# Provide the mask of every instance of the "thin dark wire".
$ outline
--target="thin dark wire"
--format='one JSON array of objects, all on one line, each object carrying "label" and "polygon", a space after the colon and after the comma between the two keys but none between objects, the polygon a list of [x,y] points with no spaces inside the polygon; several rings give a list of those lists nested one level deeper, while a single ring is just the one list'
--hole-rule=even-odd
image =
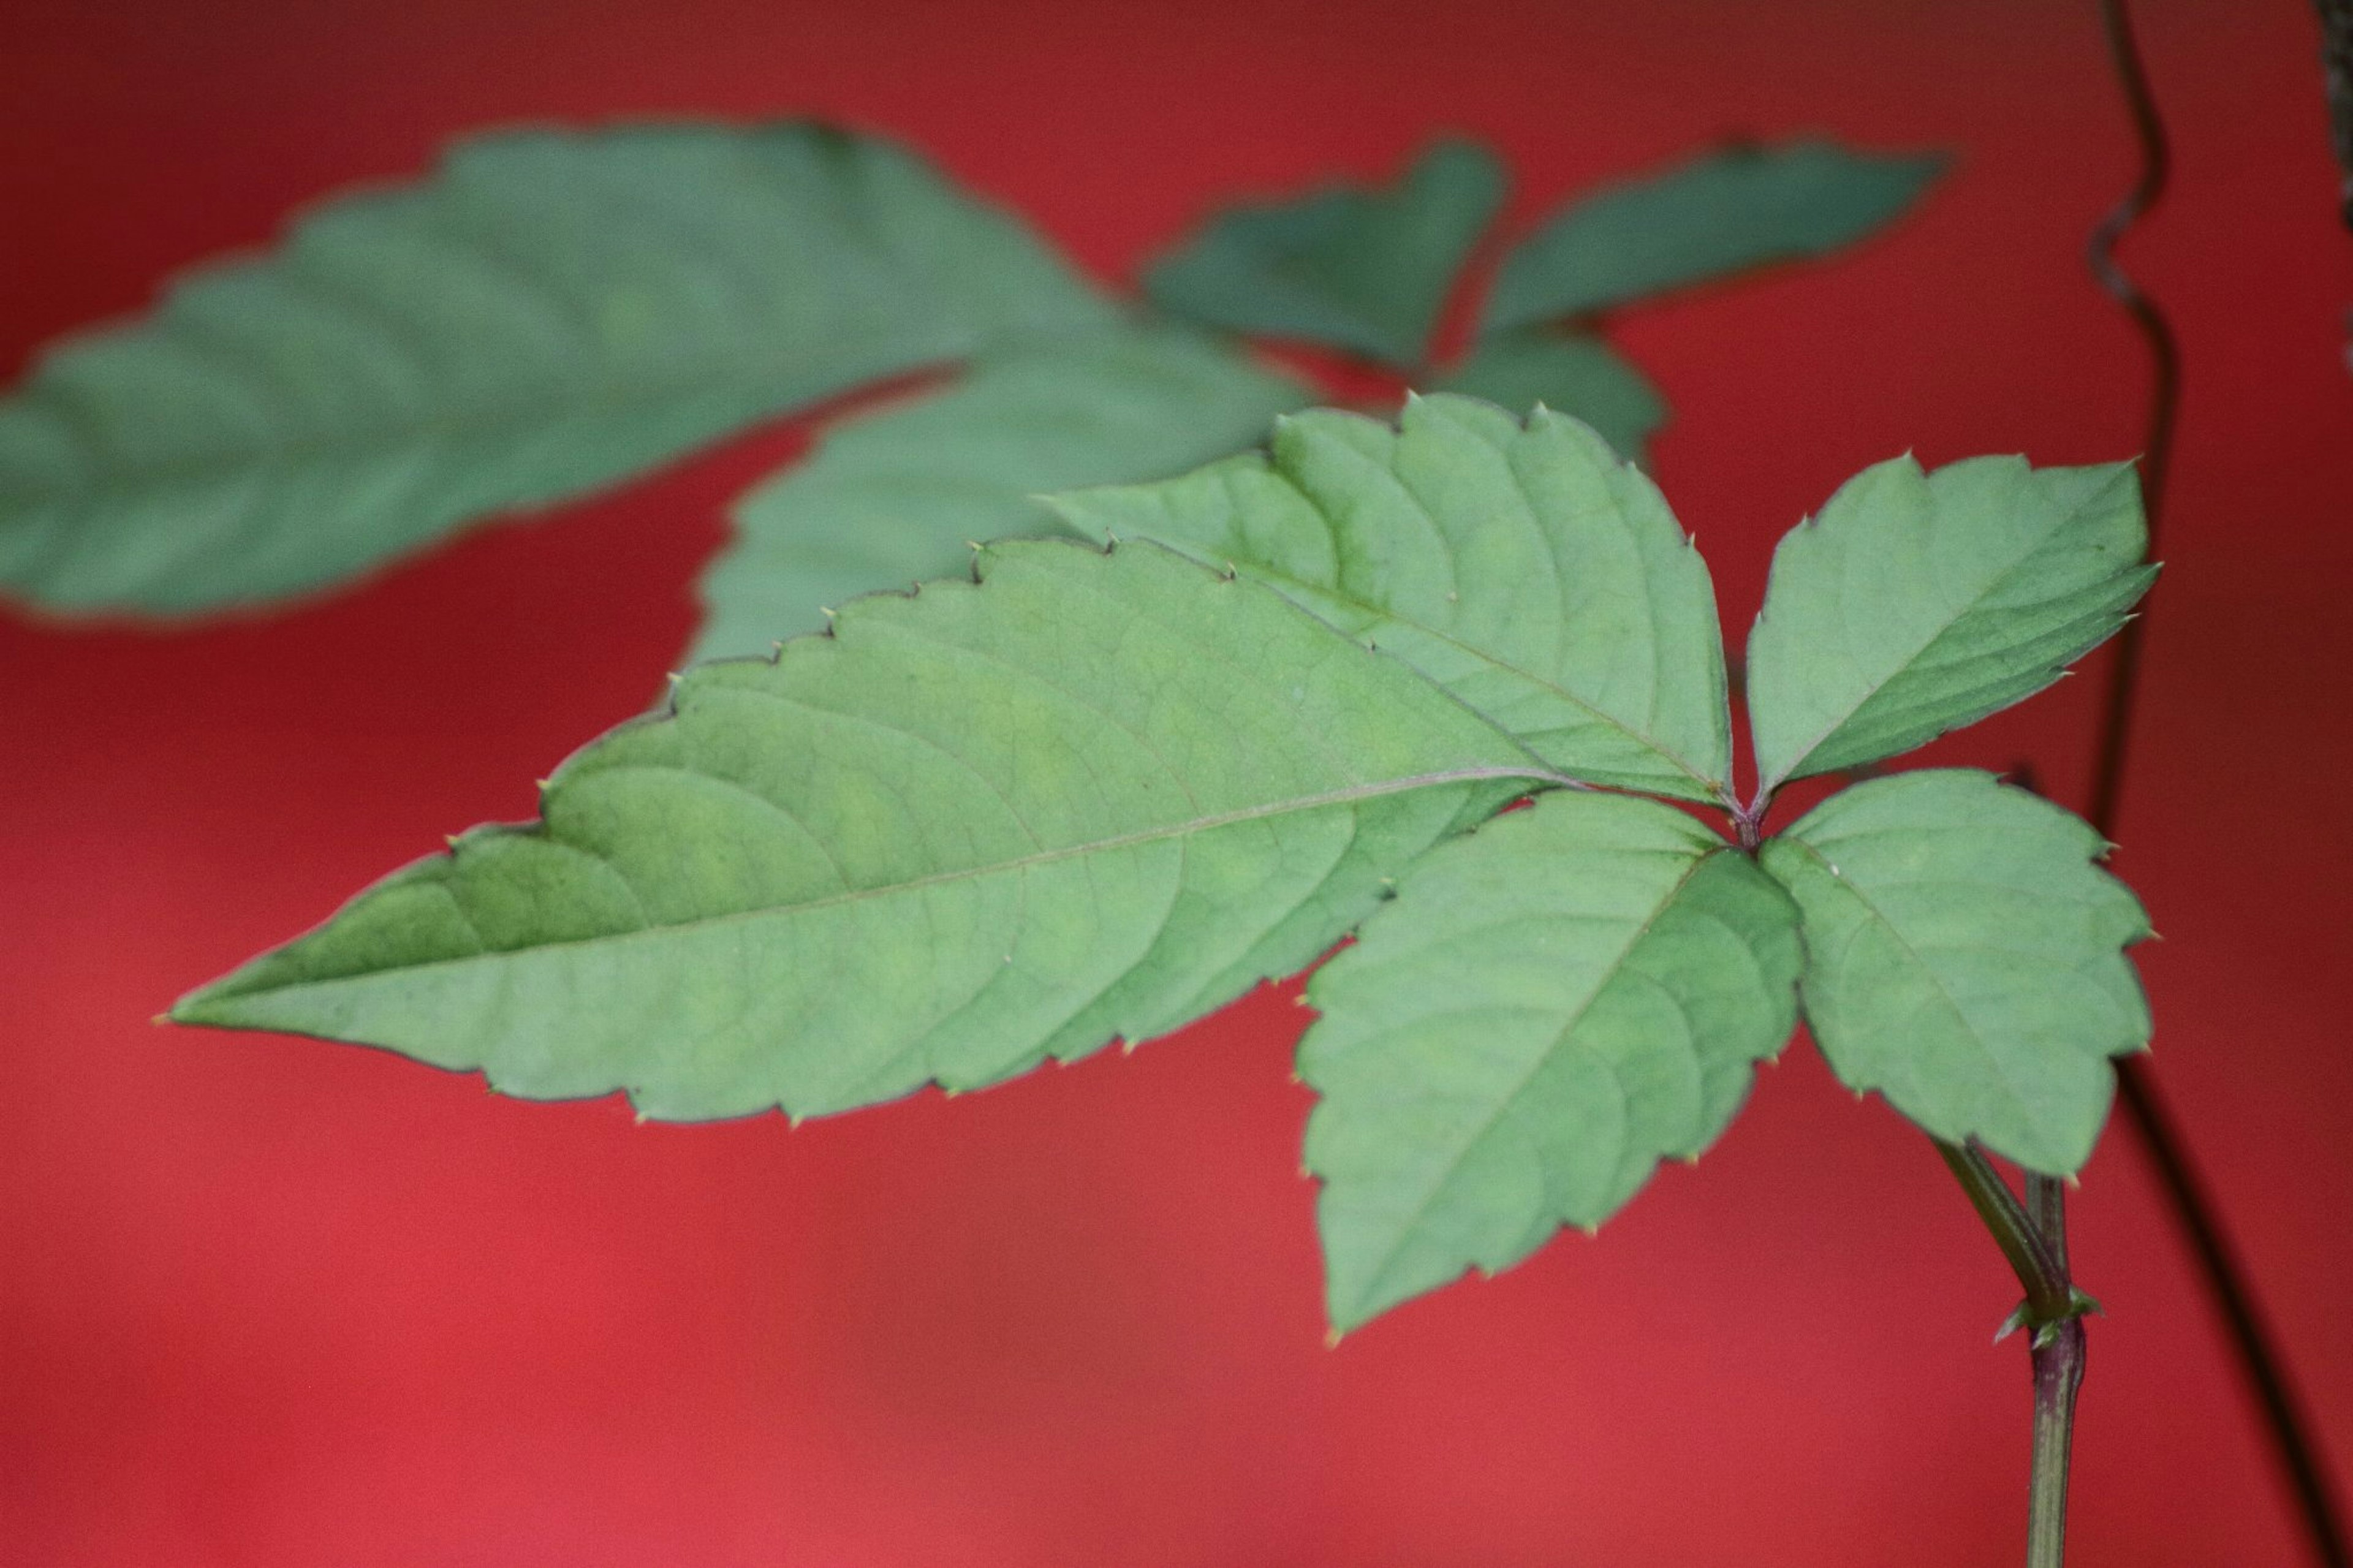
[{"label": "thin dark wire", "polygon": [[[2119,1064],[2122,1101],[2163,1184],[2211,1296],[2225,1321],[2243,1374],[2262,1405],[2269,1436],[2294,1485],[2303,1522],[2317,1561],[2331,1568],[2353,1568],[2344,1531],[2301,1404],[2187,1143],[2145,1061],[2127,1058]],[[2141,472],[2152,553],[2158,538],[2173,444],[2180,380],[2179,347],[2165,317],[2114,259],[2116,243],[2163,195],[2170,167],[2168,140],[2124,0],[2100,0],[2113,60],[2140,144],[2143,169],[2136,187],[2100,223],[2090,238],[2089,262],[2100,283],[2132,317],[2148,345],[2152,364],[2150,405]],[[2105,837],[2114,838],[2124,784],[2147,619],[2129,621],[2117,641],[2094,777],[2089,818]]]},{"label": "thin dark wire", "polygon": [[2348,228],[2353,228],[2353,0],[2316,0],[2322,26],[2322,58],[2325,90],[2331,119],[2331,142],[2340,170],[2339,212]]}]

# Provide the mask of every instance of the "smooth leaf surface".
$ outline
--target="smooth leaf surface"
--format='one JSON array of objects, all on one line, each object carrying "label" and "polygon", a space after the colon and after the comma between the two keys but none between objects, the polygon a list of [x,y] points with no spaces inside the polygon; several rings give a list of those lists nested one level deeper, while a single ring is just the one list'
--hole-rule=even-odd
[{"label": "smooth leaf surface", "polygon": [[1706,154],[1653,175],[1620,182],[1571,204],[1506,257],[1484,312],[1482,331],[1493,334],[1585,314],[1761,266],[1828,254],[1862,239],[1905,212],[1946,165],[1943,156],[1858,153],[1820,140],[1801,140],[1773,147],[1736,147]]},{"label": "smooth leaf surface", "polygon": [[385,1046],[442,1067],[485,1069],[494,1088],[537,1099],[627,1092],[648,1115],[677,1119],[832,1111],[898,1097],[930,1080],[961,1089],[1170,1029],[1314,958],[1373,909],[1383,880],[1542,773],[1515,744],[1400,664],[1365,652],[1258,584],[1224,578],[1148,544],[1103,553],[1071,541],[993,546],[978,558],[982,580],[852,601],[829,636],[788,642],[777,658],[707,664],[681,679],[670,714],[622,727],[574,756],[544,788],[541,824],[480,828],[362,894],[323,927],[180,1002],[177,1021],[293,1032]]},{"label": "smooth leaf surface", "polygon": [[1409,371],[1423,364],[1436,322],[1459,272],[1502,205],[1507,181],[1493,155],[1469,142],[1441,141],[1425,151],[1395,184],[1383,188],[1333,184],[1292,201],[1240,207],[1212,220],[1198,236],[1149,268],[1144,282],[1149,299],[1173,314],[1224,330],[1329,344]]},{"label": "smooth leaf surface", "polygon": [[767,652],[777,640],[823,626],[823,610],[863,594],[967,573],[971,542],[1062,531],[1060,518],[1035,498],[1046,490],[1168,477],[1260,441],[1273,417],[1307,401],[1303,388],[1210,341],[1176,329],[1125,329],[984,354],[947,390],[845,422],[828,433],[812,457],[754,489],[733,506],[734,541],[707,569],[701,587],[706,614],[692,656],[696,659]]},{"label": "smooth leaf surface", "polygon": [[1431,389],[1479,397],[1508,409],[1531,408],[1539,404],[1590,425],[1626,460],[1644,465],[1648,437],[1666,420],[1667,409],[1660,393],[1641,371],[1600,339],[1588,334],[1526,331],[1504,334],[1482,342],[1463,363],[1437,379]]},{"label": "smooth leaf surface", "polygon": [[2059,807],[1978,771],[1928,770],[1869,781],[1838,794],[1762,848],[1761,862],[1799,905],[1808,959],[1801,991],[1810,1028],[1839,1078],[1857,1091],[1878,1090],[1913,1121],[1949,1142],[1970,1138],[2032,1170],[2072,1174],[2090,1155],[2114,1090],[2110,1057],[2143,1047],[2152,1030],[2147,1003],[2124,948],[2150,935],[2146,915],[2129,889],[2094,863],[2106,848],[2091,826]]},{"label": "smooth leaf surface", "polygon": [[1112,309],[1010,217],[954,191],[929,167],[895,146],[806,123],[743,130],[689,125],[505,134],[460,144],[428,181],[337,198],[300,222],[274,255],[201,270],[176,286],[150,318],[63,342],[0,410],[0,584],[49,608],[178,614],[280,597],[339,580],[488,514],[560,500],[617,480],[744,425],[907,368],[954,359],[1012,337],[1103,325]]},{"label": "smooth leaf surface", "polygon": [[2116,632],[2153,579],[2137,478],[2129,464],[2033,469],[2021,458],[1975,458],[1926,473],[1909,456],[1873,466],[1842,486],[1819,515],[1791,531],[1777,548],[1763,608],[1748,644],[1748,702],[1764,787],[1903,752],[2024,699],[2058,679],[2068,664]]},{"label": "smooth leaf surface", "polygon": [[1279,422],[1270,453],[1248,453],[1174,481],[1056,497],[1066,518],[1092,537],[1151,537],[1271,584],[1323,618],[1417,668],[1518,737],[1554,767],[1585,781],[1711,802],[1725,794],[1730,748],[1721,645],[1708,571],[1648,478],[1619,461],[1599,436],[1569,417],[1540,410],[1523,422],[1478,400],[1439,395],[1409,401],[1397,427],[1355,415],[1318,410]]},{"label": "smooth leaf surface", "polygon": [[1308,1125],[1306,1166],[1324,1182],[1318,1205],[1331,1320],[1345,1330],[1474,1267],[1492,1273],[1526,1257],[1565,1223],[1592,1227],[1626,1204],[1664,1155],[1695,1156],[1722,1132],[1746,1094],[1756,1061],[1777,1054],[1794,1028],[1799,952],[1795,908],[1753,861],[1674,807],[1630,797],[1558,790],[1422,858],[1352,945],[1318,971],[1307,995],[1323,1015],[1301,1045],[1301,1073],[1323,1097]]}]

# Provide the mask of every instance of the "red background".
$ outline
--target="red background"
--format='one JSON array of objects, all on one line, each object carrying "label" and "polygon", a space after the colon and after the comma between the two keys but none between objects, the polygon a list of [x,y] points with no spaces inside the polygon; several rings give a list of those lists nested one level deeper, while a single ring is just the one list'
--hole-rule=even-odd
[{"label": "red background", "polygon": [[[1596,1242],[1571,1237],[1498,1281],[1453,1289],[1324,1350],[1286,993],[1260,995],[1172,1040],[984,1094],[810,1124],[638,1129],[621,1104],[522,1105],[387,1056],[293,1040],[152,1029],[151,1013],[468,823],[529,814],[533,777],[643,700],[690,629],[689,585],[726,500],[797,445],[772,430],[541,525],[493,529],[311,607],[174,636],[0,621],[0,1560],[30,1564],[1969,1564],[2016,1560],[2027,1440],[2023,1356],[1987,1339],[2016,1292],[1928,1148],[1880,1103],[1854,1104],[1800,1046],[1697,1170],[1672,1169]],[[1391,0],[753,3],[72,5],[10,0],[0,24],[0,373],[52,333],[139,305],[174,266],[267,237],[287,208],[343,182],[416,171],[451,132],[526,116],[817,112],[908,136],[1112,276],[1236,190],[1388,168],[1437,127],[1491,137],[1520,170],[1520,212],[1734,129],[1958,148],[1962,163],[1918,219],[1859,258],[1641,311],[1621,333],[1677,407],[1656,463],[1745,626],[1774,536],[1865,461],[2021,449],[2048,463],[2121,457],[2138,444],[2144,359],[2078,261],[2083,232],[2127,180],[2133,158],[2089,4],[1403,4]],[[2177,193],[2127,254],[2180,320],[2190,384],[2122,855],[2168,940],[2145,951],[2163,1079],[2190,1126],[2335,1453],[2353,1461],[2353,1091],[2343,805],[2353,692],[2353,384],[2340,361],[2353,239],[2336,228],[2308,5],[2148,1],[2144,33],[2181,153]],[[2085,1567],[2294,1561],[2285,1501],[2137,1151],[2114,1130],[2076,1204],[2081,1275],[2103,1299],[2081,1428],[2074,1560]],[[1942,749],[1997,767],[2031,753],[2063,796],[2082,789],[2095,683],[2082,679]]]}]

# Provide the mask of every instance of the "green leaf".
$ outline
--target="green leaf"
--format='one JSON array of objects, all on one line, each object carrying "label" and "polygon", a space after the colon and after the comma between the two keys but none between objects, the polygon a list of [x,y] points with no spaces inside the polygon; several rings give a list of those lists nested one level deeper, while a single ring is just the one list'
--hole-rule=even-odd
[{"label": "green leaf", "polygon": [[1599,437],[1573,419],[1539,409],[1525,423],[1477,400],[1441,395],[1409,400],[1398,428],[1352,415],[1319,410],[1278,422],[1271,453],[1242,455],[1175,481],[1056,497],[1066,518],[1092,537],[1152,537],[1270,584],[1330,623],[1409,663],[1521,739],[1549,764],[1587,782],[1713,802],[1726,794],[1730,748],[1721,646],[1708,571],[1647,477],[1618,461]]},{"label": "green leaf", "polygon": [[1530,408],[1539,404],[1590,425],[1626,460],[1644,464],[1647,438],[1666,420],[1667,409],[1656,388],[1634,365],[1596,336],[1534,331],[1510,333],[1482,342],[1464,363],[1437,380],[1433,389],[1476,396],[1506,408]]},{"label": "green leaf", "polygon": [[2129,464],[2032,470],[2022,458],[1975,458],[1926,473],[1909,456],[1871,467],[1843,486],[1817,516],[1788,532],[1777,548],[1763,609],[1748,643],[1748,701],[1763,788],[1899,753],[2029,697],[2059,679],[2067,665],[2116,632],[2156,574],[2143,561],[2147,538],[2137,479]]},{"label": "green leaf", "polygon": [[1487,306],[1482,331],[1493,334],[1592,312],[1767,264],[1826,255],[1861,239],[1900,216],[1943,170],[1943,155],[1884,155],[1850,152],[1822,140],[1799,140],[1774,147],[1735,147],[1704,155],[1656,174],[1610,184],[1564,209],[1506,257]]},{"label": "green leaf", "polygon": [[587,132],[526,131],[460,144],[430,181],[337,198],[298,224],[275,256],[215,267],[180,282],[151,318],[61,343],[0,412],[0,583],[50,608],[181,614],[298,594],[353,574],[490,513],[551,503],[612,483],[744,425],[911,367],[953,359],[1013,336],[1102,325],[1112,309],[1010,217],[957,194],[926,165],[892,145],[803,123],[740,130],[682,124]]},{"label": "green leaf", "polygon": [[1207,340],[1176,329],[1124,331],[985,354],[947,391],[844,423],[828,433],[813,457],[764,483],[734,504],[735,542],[706,570],[702,588],[707,613],[693,658],[767,652],[776,640],[822,626],[822,610],[862,594],[967,572],[971,542],[1060,531],[1060,519],[1034,497],[1043,491],[1172,475],[1257,442],[1275,416],[1307,401],[1302,387]]},{"label": "green leaf", "polygon": [[2095,830],[2072,814],[1979,771],[1930,770],[1873,780],[1838,794],[1761,848],[1762,863],[1800,906],[1808,959],[1801,992],[1811,1032],[1840,1079],[1859,1092],[1878,1089],[1908,1118],[1948,1142],[1970,1138],[2036,1172],[2071,1174],[2089,1158],[2114,1090],[2109,1057],[2141,1048],[2152,1031],[2147,1003],[2124,947],[2150,935],[2145,913],[2128,888],[2092,863],[2106,850]]},{"label": "green leaf", "polygon": [[1237,208],[1213,220],[1202,233],[1149,268],[1144,285],[1153,302],[1175,314],[1224,330],[1329,344],[1410,372],[1423,365],[1431,334],[1458,273],[1502,205],[1507,181],[1493,155],[1473,143],[1448,139],[1428,148],[1396,184],[1374,190],[1348,184],[1328,186],[1293,201]]},{"label": "green leaf", "polygon": [[1331,1320],[1343,1330],[1475,1267],[1493,1273],[1531,1254],[1564,1223],[1592,1227],[1626,1204],[1664,1155],[1694,1157],[1722,1132],[1746,1094],[1757,1061],[1777,1054],[1794,1026],[1799,953],[1795,909],[1753,862],[1678,809],[1633,797],[1557,791],[1424,857],[1403,879],[1397,897],[1311,983],[1308,999],[1323,1012],[1300,1049],[1302,1075],[1324,1096],[1307,1129],[1307,1167],[1324,1180],[1319,1206]]},{"label": "green leaf", "polygon": [[1226,579],[1147,544],[1103,554],[1071,541],[991,546],[969,582],[852,601],[828,636],[789,642],[777,658],[707,664],[681,680],[671,714],[622,727],[573,757],[544,789],[541,824],[480,828],[364,892],[323,927],[181,1001],[174,1019],[380,1044],[445,1068],[485,1069],[494,1088],[536,1099],[627,1091],[649,1116],[702,1120],[781,1106],[799,1116],[889,1100],[931,1080],[962,1089],[1171,1029],[1314,959],[1375,907],[1383,880],[1544,773],[1513,742],[1400,665],[1363,652],[1260,585]]}]

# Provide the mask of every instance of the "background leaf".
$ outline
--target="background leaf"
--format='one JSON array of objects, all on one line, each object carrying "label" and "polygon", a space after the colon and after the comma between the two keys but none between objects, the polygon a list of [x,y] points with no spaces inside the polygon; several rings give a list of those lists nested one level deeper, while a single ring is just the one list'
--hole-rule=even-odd
[{"label": "background leaf", "polygon": [[822,610],[860,595],[967,573],[971,542],[1062,531],[1059,517],[1035,498],[1043,491],[1173,475],[1258,441],[1276,416],[1307,401],[1301,385],[1200,336],[1168,328],[1124,330],[983,354],[949,389],[838,425],[809,458],[754,489],[733,506],[734,541],[707,569],[701,587],[706,613],[692,658],[766,653],[776,640],[822,627]]},{"label": "background leaf", "polygon": [[1398,426],[1336,411],[1314,411],[1279,422],[1270,453],[1247,454],[1169,482],[1056,497],[1055,505],[1087,534],[1151,537],[1265,581],[1333,624],[1412,665],[1521,739],[1550,764],[1582,780],[1712,802],[1725,791],[1730,751],[1720,638],[1708,572],[1649,479],[1619,462],[1598,435],[1566,416],[1539,411],[1525,422],[1474,399],[1440,395],[1408,401]]},{"label": "background leaf", "polygon": [[1869,781],[1840,793],[1761,848],[1762,863],[1799,904],[1808,956],[1802,992],[1810,1031],[1841,1079],[1858,1091],[1878,1089],[1908,1118],[1949,1142],[1970,1138],[2036,1172],[2071,1174],[2089,1157],[2114,1089],[2109,1057],[2143,1047],[2152,1031],[2146,1001],[2124,947],[2151,934],[2143,910],[2127,887],[2092,863],[2105,848],[2092,826],[2059,807],[1978,771],[1928,770]]},{"label": "background leaf", "polygon": [[1735,147],[1706,154],[1653,175],[1612,184],[1565,208],[1507,255],[1484,312],[1482,331],[1490,335],[1596,311],[1763,265],[1825,255],[1862,239],[1902,214],[1946,166],[1942,155],[1886,155],[1850,152],[1823,140],[1801,140],[1773,147]]},{"label": "background leaf", "polygon": [[1479,397],[1507,409],[1531,408],[1539,404],[1593,426],[1624,459],[1647,467],[1646,440],[1665,420],[1668,409],[1657,389],[1639,369],[1599,338],[1588,334],[1528,331],[1509,333],[1482,342],[1463,363],[1437,379],[1431,389]]},{"label": "background leaf", "polygon": [[1323,1014],[1301,1046],[1301,1072],[1324,1098],[1309,1121],[1306,1165],[1324,1181],[1319,1205],[1331,1321],[1347,1329],[1474,1266],[1491,1273],[1528,1256],[1565,1223],[1593,1226],[1628,1202],[1663,1155],[1694,1156],[1722,1132],[1745,1095],[1757,1060],[1776,1055],[1794,1027],[1799,954],[1795,910],[1754,862],[1674,807],[1630,797],[1560,790],[1425,857],[1354,944],[1316,973],[1308,998]]},{"label": "background leaf", "polygon": [[1778,545],[1763,608],[1748,643],[1748,700],[1763,787],[1899,753],[2026,698],[2059,679],[2067,665],[2114,633],[2156,575],[2143,562],[2147,538],[2137,479],[2130,464],[2035,470],[2021,458],[1977,458],[1926,473],[1908,456],[1864,469]]},{"label": "background leaf", "polygon": [[675,1119],[832,1111],[900,1096],[930,1080],[962,1088],[1168,1030],[1312,960],[1372,909],[1384,879],[1542,773],[1514,744],[1399,664],[1367,655],[1259,585],[1226,579],[1146,544],[1103,554],[1072,542],[993,546],[979,558],[984,586],[958,583],[846,605],[831,636],[787,643],[778,658],[704,665],[678,686],[673,714],[620,728],[572,758],[544,789],[542,824],[480,828],[362,894],[325,926],[180,1002],[174,1019],[376,1043],[444,1067],[485,1069],[494,1088],[538,1099],[627,1091],[647,1114]]},{"label": "background leaf", "polygon": [[178,284],[151,318],[63,342],[0,412],[0,582],[49,608],[178,614],[276,598],[341,579],[490,513],[570,498],[634,473],[745,424],[913,366],[954,359],[1010,338],[1105,324],[1111,309],[1012,218],[955,193],[925,164],[892,145],[805,123],[745,130],[691,125],[505,134],[460,144],[428,182],[338,198],[300,222],[275,256],[213,268]]},{"label": "background leaf", "polygon": [[1199,235],[1149,268],[1144,282],[1148,298],[1171,313],[1228,331],[1329,344],[1412,372],[1424,364],[1432,331],[1457,275],[1501,207],[1506,177],[1491,153],[1469,142],[1448,140],[1430,145],[1396,184],[1383,189],[1335,184],[1292,201],[1240,207],[1213,219]]}]

